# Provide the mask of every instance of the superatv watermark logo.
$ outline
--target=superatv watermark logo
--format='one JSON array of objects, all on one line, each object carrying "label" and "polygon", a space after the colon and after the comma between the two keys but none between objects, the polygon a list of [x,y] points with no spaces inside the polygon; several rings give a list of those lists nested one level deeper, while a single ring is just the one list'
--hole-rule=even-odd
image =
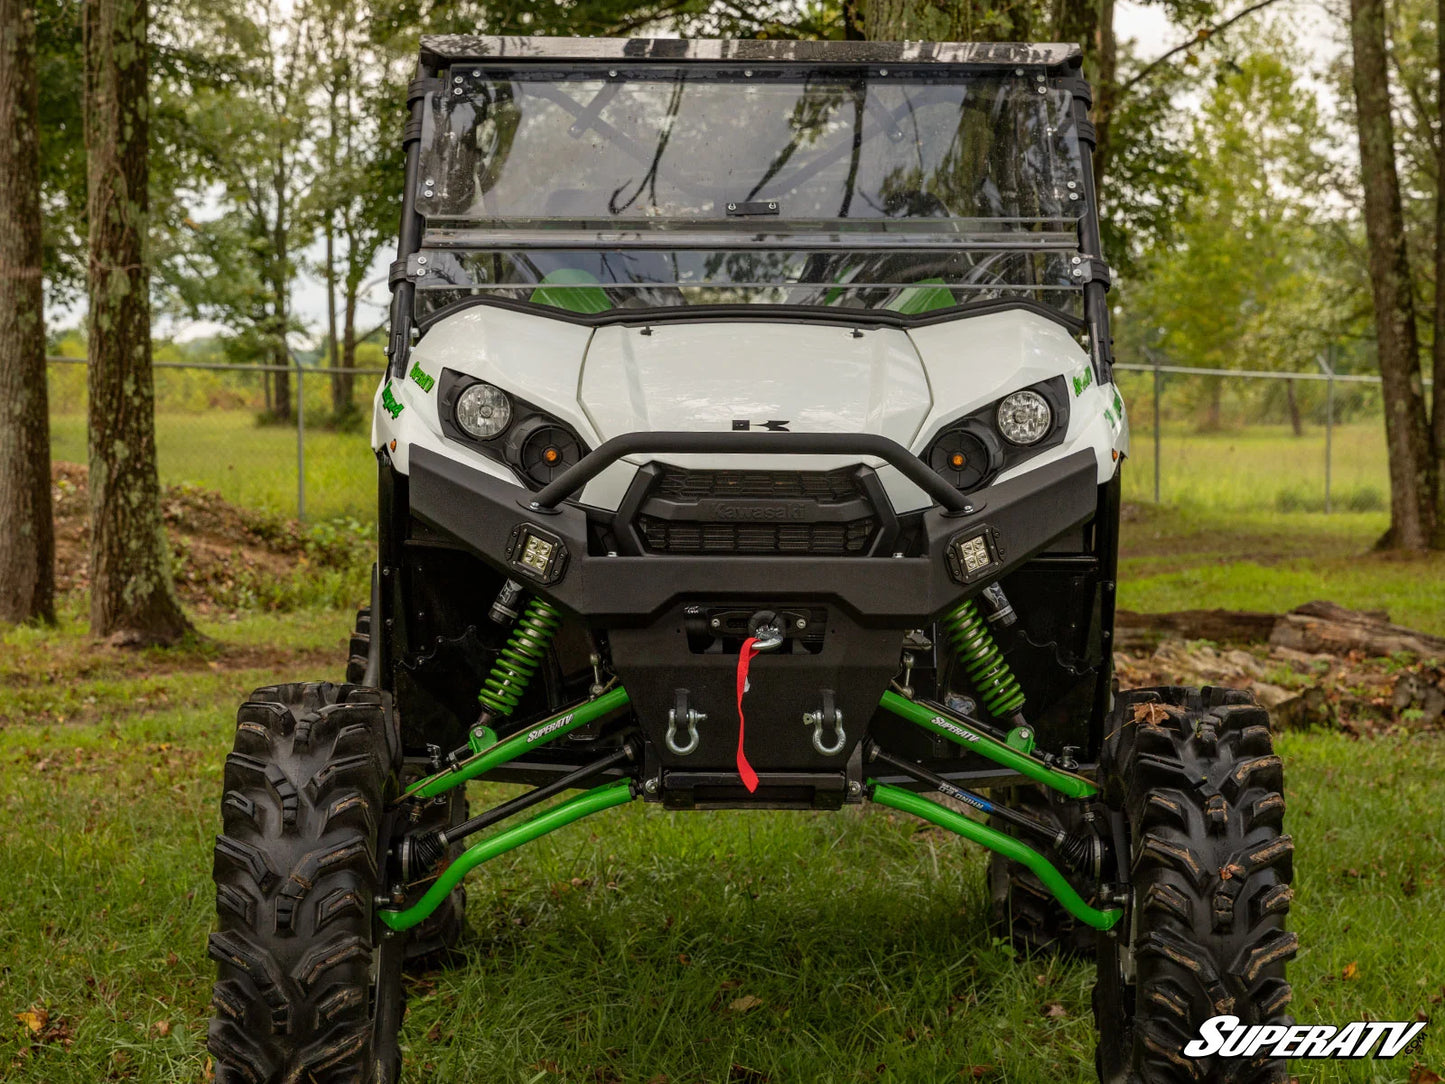
[{"label": "superatv watermark logo", "polygon": [[963,729],[950,721],[939,716],[934,716],[931,720],[931,725],[955,735],[959,740],[970,742],[979,742],[978,736]]},{"label": "superatv watermark logo", "polygon": [[1393,1058],[1410,1046],[1425,1027],[1424,1022],[1353,1022],[1341,1028],[1329,1025],[1242,1025],[1239,1017],[1221,1014],[1206,1020],[1200,1027],[1199,1038],[1184,1045],[1183,1054],[1189,1058],[1218,1057],[1259,1057],[1305,1059],[1361,1059],[1371,1055],[1378,1059]]},{"label": "superatv watermark logo", "polygon": [[733,419],[732,424],[732,431],[739,431],[763,430],[773,432],[789,432],[790,420],[777,420],[755,421],[747,419]]},{"label": "superatv watermark logo", "polygon": [[574,719],[574,714],[569,713],[531,731],[526,735],[526,743],[530,744],[568,725]]}]

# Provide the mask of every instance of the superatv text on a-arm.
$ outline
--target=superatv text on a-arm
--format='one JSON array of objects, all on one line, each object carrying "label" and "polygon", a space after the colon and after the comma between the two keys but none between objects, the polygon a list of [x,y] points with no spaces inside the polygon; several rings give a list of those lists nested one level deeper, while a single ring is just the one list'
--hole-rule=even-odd
[{"label": "superatv text on a-arm", "polygon": [[[1114,691],[1111,658],[1125,408],[1112,376],[1106,289],[1091,163],[1094,136],[1079,50],[1065,45],[427,38],[403,113],[406,175],[386,377],[376,395],[373,443],[379,467],[378,552],[371,604],[359,614],[346,681],[268,685],[240,707],[215,854],[218,976],[209,1042],[218,1081],[397,1081],[402,968],[452,946],[464,928],[462,878],[481,863],[576,820],[637,799],[672,809],[830,809],[870,801],[929,820],[991,850],[992,922],[1025,949],[1096,954],[1097,1071],[1103,1081],[1284,1080],[1281,1061],[1182,1054],[1203,1020],[1225,1013],[1252,1024],[1287,1021],[1291,849],[1266,714],[1241,693],[1217,688]],[[469,809],[464,784],[477,778],[532,786],[496,808]]]}]

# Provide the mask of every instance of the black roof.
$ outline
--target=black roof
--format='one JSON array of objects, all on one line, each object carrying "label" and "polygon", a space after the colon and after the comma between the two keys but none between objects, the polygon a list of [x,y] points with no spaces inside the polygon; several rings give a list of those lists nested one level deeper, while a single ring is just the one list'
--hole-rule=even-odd
[{"label": "black roof", "polygon": [[438,68],[459,62],[502,59],[512,62],[543,61],[709,61],[758,63],[787,62],[810,64],[932,64],[977,66],[1078,67],[1082,54],[1077,44],[1010,43],[803,41],[730,39],[511,37],[468,35],[422,35],[421,52],[423,62]]}]

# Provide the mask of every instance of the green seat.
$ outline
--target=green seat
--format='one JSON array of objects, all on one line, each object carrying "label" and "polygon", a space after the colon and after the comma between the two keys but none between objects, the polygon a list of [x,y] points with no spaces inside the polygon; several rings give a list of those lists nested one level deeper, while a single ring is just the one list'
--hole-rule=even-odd
[{"label": "green seat", "polygon": [[906,315],[914,315],[954,306],[956,303],[951,292],[947,287],[944,279],[936,277],[922,280],[917,284],[909,286],[900,291],[885,307],[889,310]]},{"label": "green seat", "polygon": [[595,314],[610,310],[613,306],[604,289],[600,286],[596,277],[585,270],[564,268],[549,273],[543,278],[542,283],[533,292],[531,300],[535,303],[549,306],[580,314]]}]

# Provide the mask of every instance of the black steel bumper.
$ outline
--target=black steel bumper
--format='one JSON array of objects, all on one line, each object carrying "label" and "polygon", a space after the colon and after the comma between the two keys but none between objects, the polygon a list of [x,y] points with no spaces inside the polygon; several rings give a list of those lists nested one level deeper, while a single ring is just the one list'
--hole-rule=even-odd
[{"label": "black steel bumper", "polygon": [[[804,599],[838,607],[864,628],[915,628],[1023,562],[1093,516],[1097,507],[1096,459],[1091,451],[1081,451],[965,497],[950,488],[902,446],[877,436],[826,434],[635,434],[608,442],[537,495],[422,447],[410,450],[409,503],[415,517],[595,626],[616,628],[649,624],[677,605],[719,599]],[[612,461],[637,451],[735,454],[849,454],[884,457],[937,502],[921,514],[919,542],[910,556],[611,555],[589,551],[588,512],[561,501]],[[530,527],[561,542],[567,553],[554,578],[531,582],[513,559],[519,536]],[[963,577],[949,564],[951,546],[986,534],[992,562],[973,577]]]}]

